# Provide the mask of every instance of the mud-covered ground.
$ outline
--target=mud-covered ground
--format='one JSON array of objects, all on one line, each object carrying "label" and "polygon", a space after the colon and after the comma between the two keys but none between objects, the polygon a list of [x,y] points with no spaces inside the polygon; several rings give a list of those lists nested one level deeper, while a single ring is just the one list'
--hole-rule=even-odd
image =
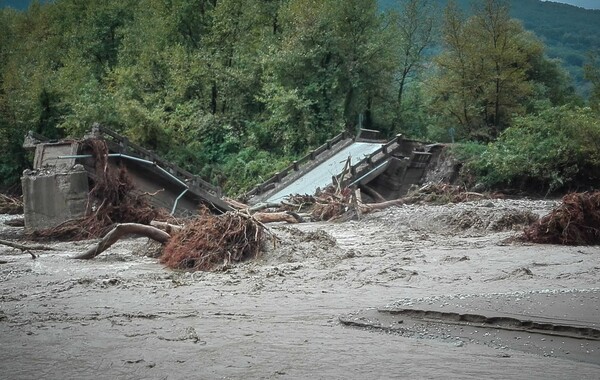
[{"label": "mud-covered ground", "polygon": [[[429,335],[414,336],[343,326],[338,317],[361,310],[438,297],[484,298],[488,304],[504,294],[546,294],[584,291],[595,296],[583,301],[596,303],[600,279],[600,247],[570,247],[523,244],[510,239],[532,214],[543,215],[556,205],[553,201],[496,200],[441,206],[403,206],[364,216],[360,221],[269,226],[281,241],[269,247],[261,258],[217,273],[188,273],[168,271],[153,258],[142,256],[152,248],[144,238],[121,241],[93,261],[74,261],[67,258],[86,249],[92,242],[58,243],[35,260],[28,254],[0,245],[0,377],[4,379],[231,379],[248,378],[377,379],[384,378],[475,379],[488,378],[521,379],[600,378],[600,367],[591,361],[573,360],[546,352],[542,355],[513,349],[508,345],[481,344]],[[22,230],[0,224],[0,239],[17,239]],[[13,217],[1,215],[0,223]]]}]

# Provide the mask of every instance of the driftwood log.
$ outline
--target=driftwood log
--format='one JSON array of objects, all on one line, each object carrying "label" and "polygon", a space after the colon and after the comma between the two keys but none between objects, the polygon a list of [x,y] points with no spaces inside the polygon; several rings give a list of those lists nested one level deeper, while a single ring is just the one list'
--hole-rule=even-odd
[{"label": "driftwood log", "polygon": [[362,185],[358,188],[366,194],[372,198],[377,202],[384,202],[386,201],[384,197],[375,190],[369,186],[367,185]]},{"label": "driftwood log", "polygon": [[367,203],[369,204],[360,203],[359,202],[358,207],[362,213],[367,213],[371,212],[375,210],[381,210],[394,206],[400,206],[405,204],[405,201],[402,199],[395,199],[397,200],[383,201],[385,202],[375,203]]},{"label": "driftwood log", "polygon": [[251,217],[262,223],[280,222],[295,223],[301,223],[305,221],[296,213],[292,212],[257,212],[251,215],[253,216]]},{"label": "driftwood log", "polygon": [[134,235],[145,236],[161,243],[166,243],[171,237],[167,232],[155,227],[147,225],[132,223],[125,223],[123,224],[117,224],[117,226],[102,238],[99,243],[82,254],[72,257],[74,259],[86,259],[84,260],[92,259],[107,249],[124,236],[129,235]]}]

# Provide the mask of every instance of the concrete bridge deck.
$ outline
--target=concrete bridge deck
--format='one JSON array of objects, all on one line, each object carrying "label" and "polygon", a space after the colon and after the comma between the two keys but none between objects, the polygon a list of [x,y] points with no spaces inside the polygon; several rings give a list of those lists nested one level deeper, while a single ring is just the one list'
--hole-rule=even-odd
[{"label": "concrete bridge deck", "polygon": [[362,142],[354,142],[343,148],[335,154],[282,189],[278,191],[265,200],[268,202],[279,202],[290,195],[297,194],[314,194],[319,188],[323,189],[332,183],[332,177],[341,174],[349,159],[351,163],[360,162],[381,147],[382,143]]},{"label": "concrete bridge deck", "polygon": [[404,138],[400,135],[386,142],[372,139],[375,131],[369,131],[369,139],[361,138],[361,134],[355,138],[351,138],[344,134],[339,135],[303,158],[256,187],[247,194],[249,204],[264,203],[279,203],[291,194],[314,195],[318,188],[323,189],[337,181],[344,187],[348,186],[361,188],[369,196],[377,200],[394,199],[405,194],[411,186],[420,182],[432,156],[435,146]]}]

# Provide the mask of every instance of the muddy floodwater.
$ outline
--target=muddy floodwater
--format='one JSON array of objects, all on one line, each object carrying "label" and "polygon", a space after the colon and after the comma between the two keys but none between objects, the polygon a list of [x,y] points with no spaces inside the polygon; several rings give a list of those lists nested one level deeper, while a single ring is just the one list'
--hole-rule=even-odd
[{"label": "muddy floodwater", "polygon": [[[154,258],[144,255],[155,248],[142,238],[122,240],[92,261],[75,261],[68,258],[87,249],[93,241],[56,243],[37,257],[0,245],[0,379],[384,379],[389,378],[426,379],[600,379],[598,340],[494,330],[485,338],[474,326],[423,327],[421,322],[400,321],[415,330],[389,329],[345,325],[344,318],[400,307],[436,308],[486,316],[498,314],[516,319],[548,318],[573,326],[600,329],[600,247],[572,247],[526,244],[511,240],[530,216],[547,214],[557,203],[545,200],[488,200],[451,205],[419,205],[395,207],[345,223],[310,223],[295,225],[269,225],[279,241],[269,242],[261,258],[214,273],[185,273],[166,269]],[[18,239],[23,229],[2,224],[15,216],[0,215],[0,239]],[[523,349],[525,340],[536,349]],[[563,339],[574,339],[561,345]]]}]

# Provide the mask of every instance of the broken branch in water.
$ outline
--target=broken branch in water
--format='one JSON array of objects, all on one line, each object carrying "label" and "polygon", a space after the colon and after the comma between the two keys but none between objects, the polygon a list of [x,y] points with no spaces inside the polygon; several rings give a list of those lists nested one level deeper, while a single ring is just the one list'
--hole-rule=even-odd
[{"label": "broken branch in water", "polygon": [[17,243],[11,241],[1,240],[0,239],[0,244],[21,250],[22,252],[26,252],[30,254],[34,260],[35,259],[39,256],[37,256],[33,253],[30,251],[39,250],[54,250],[54,248],[46,246],[40,245],[30,246]]}]

